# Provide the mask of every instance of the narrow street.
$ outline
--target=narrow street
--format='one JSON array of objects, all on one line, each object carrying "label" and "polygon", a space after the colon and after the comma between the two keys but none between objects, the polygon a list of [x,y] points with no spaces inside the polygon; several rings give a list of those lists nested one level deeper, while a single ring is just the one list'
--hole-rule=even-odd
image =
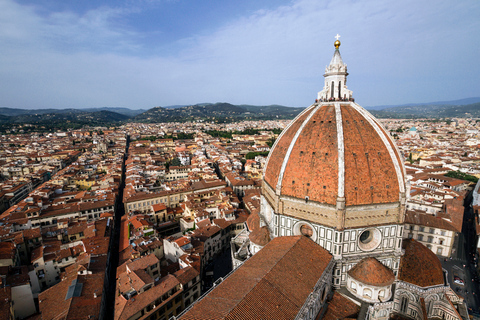
[{"label": "narrow street", "polygon": [[104,287],[104,291],[102,297],[102,304],[99,319],[102,320],[113,320],[114,318],[115,297],[116,283],[116,271],[118,266],[119,256],[119,241],[121,218],[125,213],[123,202],[123,192],[125,185],[125,162],[127,158],[130,139],[128,135],[127,137],[125,154],[124,156],[122,166],[122,176],[119,188],[118,196],[115,204],[114,225],[113,232],[112,230],[109,246],[109,252],[105,274]]},{"label": "narrow street", "polygon": [[[458,234],[456,243],[454,245],[454,252],[451,259],[441,259],[442,264],[444,269],[448,270],[448,281],[453,290],[459,295],[465,298],[470,314],[478,316],[480,313],[480,301],[479,297],[480,293],[478,277],[475,266],[476,262],[474,259],[475,255],[475,247],[476,236],[473,210],[470,206],[472,199],[471,194],[465,199],[464,223],[463,221],[462,233]],[[464,284],[453,281],[455,276],[463,280]]]}]

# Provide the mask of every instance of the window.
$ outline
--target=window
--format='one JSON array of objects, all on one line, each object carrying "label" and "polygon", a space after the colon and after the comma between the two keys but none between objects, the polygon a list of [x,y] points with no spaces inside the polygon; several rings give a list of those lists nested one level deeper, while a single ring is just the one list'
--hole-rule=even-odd
[{"label": "window", "polygon": [[434,234],[435,233],[435,229],[434,228],[430,228],[429,233]]},{"label": "window", "polygon": [[440,232],[442,236],[446,236],[446,231],[443,230]]},{"label": "window", "polygon": [[363,296],[369,298],[373,297],[372,296],[372,290],[368,288],[365,288],[363,291]]},{"label": "window", "polygon": [[433,243],[433,237],[432,236],[428,236],[428,238],[427,242],[429,243]]},{"label": "window", "polygon": [[401,299],[400,308],[400,312],[405,313],[406,313],[408,306],[408,298],[406,297],[402,297]]},{"label": "window", "polygon": [[445,241],[444,239],[439,239],[439,245],[444,245]]},{"label": "window", "polygon": [[423,235],[422,234],[418,234],[418,241],[423,241]]},{"label": "window", "polygon": [[420,228],[419,226],[419,231],[424,232],[425,230],[425,228],[421,226]]},{"label": "window", "polygon": [[438,248],[437,249],[437,254],[440,255],[442,254],[443,250],[444,249],[440,247]]},{"label": "window", "polygon": [[356,292],[357,291],[357,287],[355,282],[351,282],[351,288],[353,292]]},{"label": "window", "polygon": [[360,236],[360,241],[365,244],[369,243],[373,238],[373,233],[369,231],[371,230],[365,230]]},{"label": "window", "polygon": [[408,235],[408,239],[412,239],[413,237],[413,233],[409,233]]},{"label": "window", "polygon": [[306,225],[302,225],[300,229],[301,234],[307,236],[307,237],[311,237],[313,235],[313,231],[311,227],[310,226],[305,224]]}]

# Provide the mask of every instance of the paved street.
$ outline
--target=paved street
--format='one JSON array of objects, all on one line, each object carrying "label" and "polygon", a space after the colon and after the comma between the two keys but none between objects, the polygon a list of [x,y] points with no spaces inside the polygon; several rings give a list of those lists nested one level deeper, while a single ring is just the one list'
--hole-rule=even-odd
[{"label": "paved street", "polygon": [[[465,298],[470,312],[476,314],[480,313],[480,301],[479,296],[480,292],[479,287],[478,277],[475,266],[476,261],[474,259],[476,234],[475,233],[474,216],[472,208],[470,208],[471,197],[467,197],[465,204],[464,222],[463,224],[462,233],[458,234],[457,238],[454,245],[454,252],[451,259],[441,259],[442,265],[448,272],[448,281],[453,289],[461,296]],[[464,285],[454,282],[455,275],[464,281]]]}]

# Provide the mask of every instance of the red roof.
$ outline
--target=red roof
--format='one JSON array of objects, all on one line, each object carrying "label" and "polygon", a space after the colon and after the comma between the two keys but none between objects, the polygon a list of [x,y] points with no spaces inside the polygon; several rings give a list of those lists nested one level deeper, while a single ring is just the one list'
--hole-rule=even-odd
[{"label": "red roof", "polygon": [[399,273],[399,279],[406,282],[422,287],[426,287],[438,285],[444,285],[444,275],[441,263],[437,256],[429,249],[422,244],[412,239],[403,240],[403,246],[405,253],[401,259]]},{"label": "red roof", "polygon": [[395,278],[393,271],[385,266],[376,259],[372,257],[367,258],[363,259],[352,268],[352,269],[348,271],[348,275],[354,279],[364,284],[382,287],[391,285],[394,282]]},{"label": "red roof", "polygon": [[248,260],[205,297],[194,305],[191,309],[181,317],[186,320],[191,319],[293,319],[297,314],[310,294],[327,267],[332,257],[327,251],[305,236],[294,236],[292,237],[277,237],[270,242],[260,251]]}]

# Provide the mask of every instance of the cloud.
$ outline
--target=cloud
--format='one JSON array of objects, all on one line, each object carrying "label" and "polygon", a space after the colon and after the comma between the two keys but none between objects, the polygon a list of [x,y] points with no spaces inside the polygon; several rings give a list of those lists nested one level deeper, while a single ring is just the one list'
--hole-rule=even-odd
[{"label": "cloud", "polygon": [[476,95],[479,71],[478,44],[479,23],[475,13],[480,8],[476,0],[452,4],[448,1],[387,1],[380,4],[374,0],[356,1],[351,0],[328,1],[300,0],[280,6],[234,17],[211,33],[200,29],[196,33],[164,43],[152,43],[148,35],[153,29],[142,29],[130,24],[129,16],[147,14],[144,8],[131,4],[114,7],[103,6],[83,12],[63,11],[40,13],[38,7],[20,5],[10,0],[2,0],[0,4],[0,80],[0,105],[14,107],[84,107],[119,106],[146,108],[161,105],[224,101],[235,103],[266,104],[276,103],[294,106],[308,106],[323,87],[323,73],[333,54],[333,35],[340,33],[342,42],[341,51],[350,73],[348,85],[361,105],[388,104],[453,99]]}]

